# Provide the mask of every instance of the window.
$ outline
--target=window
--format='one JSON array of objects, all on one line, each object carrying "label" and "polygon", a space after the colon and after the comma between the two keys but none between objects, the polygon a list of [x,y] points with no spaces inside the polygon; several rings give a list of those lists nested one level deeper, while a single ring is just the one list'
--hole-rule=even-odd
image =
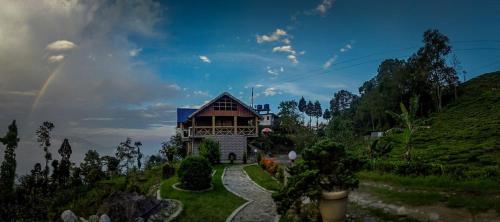
[{"label": "window", "polygon": [[216,102],[215,101],[213,106],[214,110],[229,111],[236,111],[237,109],[237,104],[232,100],[228,98],[222,98]]},{"label": "window", "polygon": [[266,120],[269,120],[269,116],[266,116]]}]

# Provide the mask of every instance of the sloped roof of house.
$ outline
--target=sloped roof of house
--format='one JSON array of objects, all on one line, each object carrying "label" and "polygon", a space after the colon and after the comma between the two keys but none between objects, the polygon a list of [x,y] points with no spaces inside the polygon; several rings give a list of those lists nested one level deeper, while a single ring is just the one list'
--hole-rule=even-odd
[{"label": "sloped roof of house", "polygon": [[194,112],[190,114],[188,118],[191,118],[218,100],[224,96],[227,96],[237,102],[244,107],[249,110],[254,114],[260,118],[262,116],[251,107],[247,105],[243,102],[238,99],[229,93],[227,92],[223,92],[218,96],[213,99],[209,102],[205,104],[197,110]]},{"label": "sloped roof of house", "polygon": [[197,111],[197,109],[189,108],[177,108],[177,122],[184,122],[188,119],[191,114]]}]

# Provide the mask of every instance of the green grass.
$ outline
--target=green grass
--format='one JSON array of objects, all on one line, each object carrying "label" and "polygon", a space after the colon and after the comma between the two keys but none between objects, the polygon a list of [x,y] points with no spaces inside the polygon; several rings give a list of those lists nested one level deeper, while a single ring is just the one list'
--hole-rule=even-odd
[{"label": "green grass", "polygon": [[278,191],[282,186],[278,181],[273,178],[272,177],[269,173],[263,170],[260,166],[256,165],[251,165],[244,167],[245,171],[253,181],[263,187],[269,190],[276,191]]},{"label": "green grass", "polygon": [[181,215],[177,221],[195,222],[198,221],[225,221],[228,216],[237,208],[246,202],[245,200],[231,193],[225,189],[222,183],[221,177],[224,169],[223,165],[214,166],[216,173],[212,180],[214,187],[214,189],[210,191],[202,193],[195,193],[179,191],[172,188],[173,184],[177,183],[178,179],[176,176],[163,181],[161,187],[161,196],[164,198],[168,198],[180,200],[184,204],[184,209]]},{"label": "green grass", "polygon": [[491,194],[500,194],[500,188],[497,181],[485,179],[463,180],[457,180],[444,176],[409,177],[399,176],[394,174],[386,173],[381,174],[377,172],[362,171],[357,174],[360,179],[387,183],[393,185],[414,189],[437,190],[442,190],[460,192]]}]

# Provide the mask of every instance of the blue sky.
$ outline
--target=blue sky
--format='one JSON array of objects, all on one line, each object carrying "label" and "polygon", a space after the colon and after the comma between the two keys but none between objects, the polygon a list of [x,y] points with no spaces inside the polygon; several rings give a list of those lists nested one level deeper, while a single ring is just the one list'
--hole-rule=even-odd
[{"label": "blue sky", "polygon": [[20,146],[16,151],[19,161],[18,173],[29,172],[35,162],[42,160],[43,154],[36,141],[35,130],[44,121],[52,121],[56,127],[53,132],[53,154],[64,138],[68,138],[73,148],[73,161],[78,163],[89,149],[96,149],[102,154],[112,155],[117,145],[127,137],[141,141],[146,155],[157,153],[162,143],[175,133],[175,107],[197,107],[226,90],[249,104],[251,91],[254,86],[256,104],[269,103],[275,112],[279,101],[304,97],[309,100],[319,100],[325,109],[336,90],[346,89],[356,93],[359,86],[374,76],[381,61],[391,58],[405,59],[420,47],[423,32],[430,28],[438,29],[449,37],[455,54],[470,78],[479,74],[500,69],[500,1],[426,1],[394,0],[390,1],[330,0],[288,1],[166,1],[144,0],[139,1],[59,0],[18,1],[0,0],[0,114],[0,136],[12,120],[17,120],[21,138]]},{"label": "blue sky", "polygon": [[[166,14],[165,21],[158,25],[159,30],[164,30],[165,37],[154,41],[137,39],[137,45],[143,49],[137,58],[164,78],[175,82],[185,90],[184,96],[177,101],[178,106],[190,106],[199,104],[223,91],[228,91],[249,102],[250,86],[255,85],[256,103],[271,103],[274,108],[279,101],[304,96],[308,99],[318,99],[325,104],[335,91],[343,88],[356,92],[359,86],[374,75],[380,62],[387,58],[406,58],[421,46],[422,33],[429,28],[437,28],[450,37],[456,55],[470,77],[499,68],[500,42],[500,16],[497,12],[500,7],[499,1],[335,1],[253,1],[244,3],[239,1],[167,1],[163,4]],[[257,35],[269,35],[278,28],[288,33],[280,39],[290,39],[290,45],[280,41],[257,43]],[[291,45],[296,52],[299,61],[295,64],[287,60],[287,53],[272,52],[273,47]],[[316,10],[319,4],[330,2],[332,6],[323,13]],[[336,58],[329,68],[323,69],[324,64],[331,58]],[[203,62],[198,56],[206,56],[211,63]],[[272,87],[273,91],[265,95],[265,90]],[[497,61],[493,66],[480,68]],[[341,52],[347,45],[351,47]]]}]

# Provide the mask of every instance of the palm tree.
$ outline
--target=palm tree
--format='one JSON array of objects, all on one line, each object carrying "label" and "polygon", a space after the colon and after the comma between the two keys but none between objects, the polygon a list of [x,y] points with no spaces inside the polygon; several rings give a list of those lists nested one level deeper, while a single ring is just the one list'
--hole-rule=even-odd
[{"label": "palm tree", "polygon": [[419,99],[418,97],[414,97],[410,99],[410,104],[409,111],[406,107],[402,102],[400,104],[401,114],[398,114],[391,111],[385,111],[390,115],[397,121],[398,121],[402,128],[395,127],[388,131],[389,132],[395,131],[402,132],[403,144],[406,150],[404,157],[408,162],[411,161],[411,155],[413,147],[412,140],[413,134],[420,129],[425,128],[430,128],[427,126],[422,126],[419,124],[420,122],[416,117],[416,113],[418,109]]}]

